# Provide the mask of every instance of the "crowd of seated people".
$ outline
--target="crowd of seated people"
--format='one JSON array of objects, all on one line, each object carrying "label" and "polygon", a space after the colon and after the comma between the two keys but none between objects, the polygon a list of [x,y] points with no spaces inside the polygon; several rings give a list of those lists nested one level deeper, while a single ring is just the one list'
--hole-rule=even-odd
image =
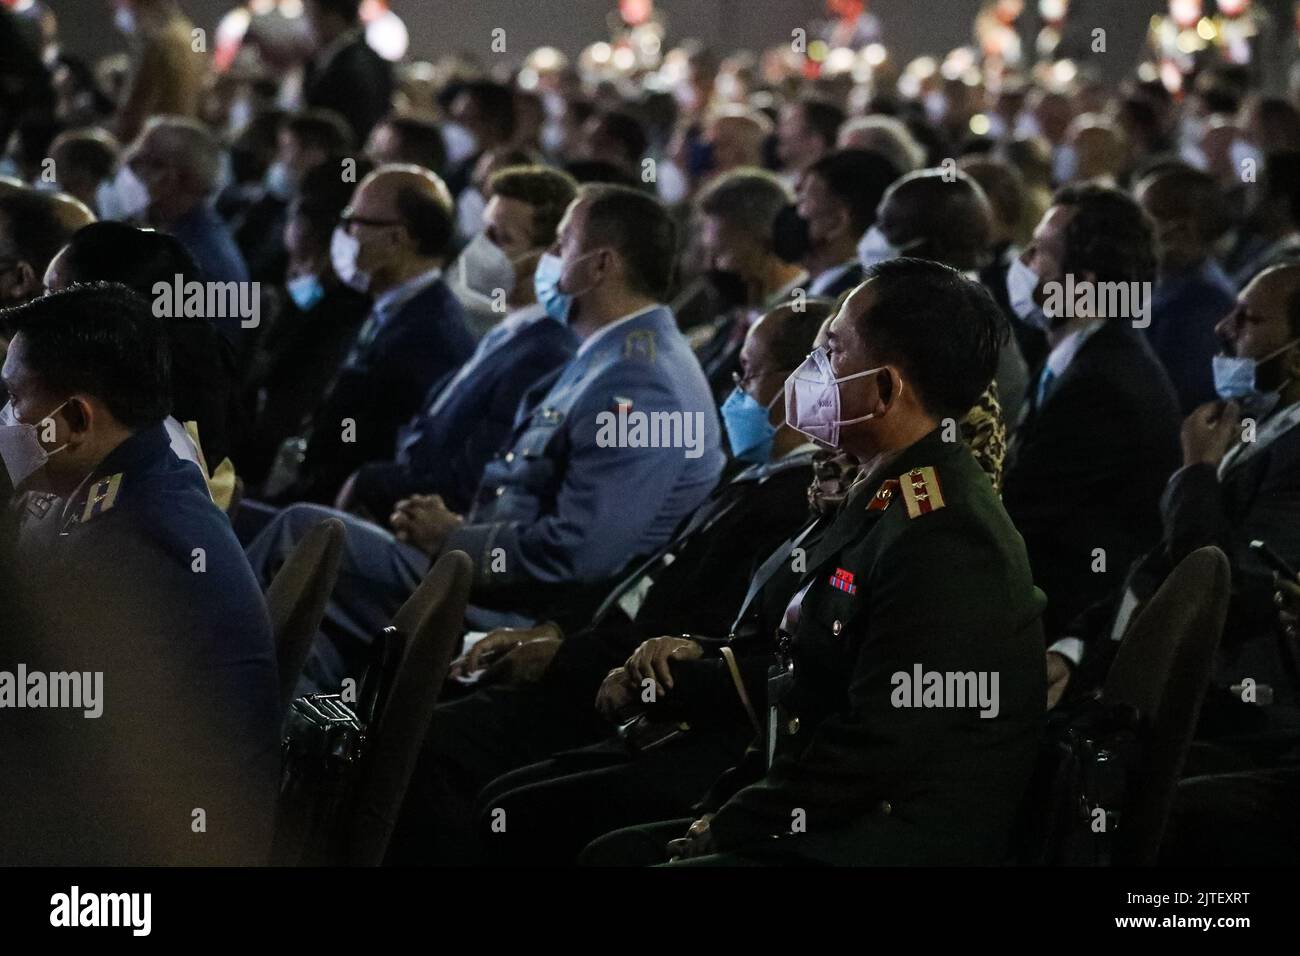
[{"label": "crowd of seated people", "polygon": [[[103,722],[0,710],[7,816],[0,861],[55,863],[268,863],[286,680],[305,696],[364,680],[376,639],[442,555],[464,551],[474,566],[463,639],[424,735],[387,852],[388,864],[1000,864],[1008,861],[1051,716],[1082,706],[1104,683],[1129,624],[1190,553],[1215,545],[1231,567],[1227,614],[1161,853],[1169,864],[1292,862],[1299,858],[1300,590],[1252,541],[1300,567],[1300,96],[1266,95],[1250,72],[1207,60],[1177,99],[1149,70],[1118,84],[989,65],[974,82],[909,86],[882,64],[873,79],[681,45],[650,63],[530,54],[506,80],[491,61],[391,62],[368,47],[359,0],[305,0],[287,47],[250,27],[232,67],[190,47],[184,0],[110,0],[132,53],[116,87],[59,53],[53,15],[0,9],[4,36],[26,46],[6,74],[0,185],[0,582],[15,592],[0,621],[0,666],[104,673]],[[331,517],[343,524],[341,571],[300,674],[280,675],[265,590],[310,532]],[[979,701],[927,703],[908,682],[932,673],[981,675]]]}]

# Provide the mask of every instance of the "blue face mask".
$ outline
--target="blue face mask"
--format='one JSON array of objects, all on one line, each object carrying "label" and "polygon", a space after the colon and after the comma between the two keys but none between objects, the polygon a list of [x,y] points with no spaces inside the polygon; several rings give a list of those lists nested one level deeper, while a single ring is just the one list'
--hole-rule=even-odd
[{"label": "blue face mask", "polygon": [[564,272],[563,260],[558,256],[548,252],[539,259],[534,275],[534,288],[537,299],[549,316],[559,322],[567,324],[573,301],[573,296],[560,290],[559,284]]},{"label": "blue face mask", "polygon": [[326,292],[319,277],[313,274],[308,274],[289,279],[286,283],[286,290],[298,309],[304,312],[312,310],[321,300]]},{"label": "blue face mask", "polygon": [[1248,413],[1258,416],[1266,415],[1280,402],[1280,390],[1265,392],[1259,389],[1257,383],[1257,373],[1259,366],[1279,356],[1300,342],[1296,340],[1285,345],[1259,360],[1249,358],[1219,355],[1213,357],[1213,374],[1216,392],[1224,401],[1237,401]]},{"label": "blue face mask", "polygon": [[[772,447],[777,428],[769,422],[770,405],[765,407],[737,386],[721,407],[723,423],[733,454],[738,460],[753,464],[763,464],[770,460]],[[778,393],[777,398],[782,397],[782,393]]]}]

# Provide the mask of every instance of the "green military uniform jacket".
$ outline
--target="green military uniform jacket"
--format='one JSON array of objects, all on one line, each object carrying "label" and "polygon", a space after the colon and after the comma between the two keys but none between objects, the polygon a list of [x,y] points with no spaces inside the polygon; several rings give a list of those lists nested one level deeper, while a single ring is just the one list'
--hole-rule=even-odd
[{"label": "green military uniform jacket", "polygon": [[[944,442],[937,428],[856,486],[825,533],[807,543],[796,621],[786,645],[793,674],[779,704],[767,711],[773,759],[764,777],[732,794],[718,809],[710,827],[717,851],[767,853],[832,864],[999,863],[1004,859],[1015,814],[1035,762],[1045,712],[1045,670],[1040,619],[1046,600],[1034,586],[1024,546],[986,476],[962,441]],[[765,690],[747,679],[749,698],[761,709]]]}]

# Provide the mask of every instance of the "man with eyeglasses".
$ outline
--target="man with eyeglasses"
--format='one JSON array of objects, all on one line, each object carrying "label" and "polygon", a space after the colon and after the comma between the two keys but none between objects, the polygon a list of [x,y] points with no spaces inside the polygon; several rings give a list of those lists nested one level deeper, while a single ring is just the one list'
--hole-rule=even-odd
[{"label": "man with eyeglasses", "polygon": [[373,306],[324,401],[313,415],[299,482],[279,499],[332,503],[347,477],[364,463],[391,457],[400,427],[419,411],[432,385],[460,367],[474,351],[475,341],[467,326],[463,309],[442,276],[453,234],[452,200],[443,181],[431,171],[411,165],[388,165],[375,170],[362,181],[342,215],[331,246],[332,269],[347,286],[373,296]]}]

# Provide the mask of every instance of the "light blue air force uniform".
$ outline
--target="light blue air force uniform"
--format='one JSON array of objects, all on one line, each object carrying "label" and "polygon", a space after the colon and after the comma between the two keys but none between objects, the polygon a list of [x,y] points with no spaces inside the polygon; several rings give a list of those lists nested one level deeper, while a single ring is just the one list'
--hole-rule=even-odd
[{"label": "light blue air force uniform", "polygon": [[510,446],[486,467],[475,506],[465,525],[451,536],[445,548],[464,550],[476,561],[476,594],[485,596],[523,584],[578,584],[606,581],[635,557],[652,552],[670,538],[678,523],[705,500],[717,483],[725,461],[717,413],[704,374],[668,308],[655,307],[609,325],[584,342],[577,356],[549,382],[544,382],[522,402]]},{"label": "light blue air force uniform", "polygon": [[[479,629],[534,620],[546,604],[585,597],[584,584],[598,590],[631,562],[667,543],[677,525],[705,501],[720,477],[724,462],[718,417],[705,376],[668,308],[655,307],[615,322],[589,337],[568,365],[544,379],[523,397],[509,443],[487,466],[472,511],[444,547],[467,551],[476,562],[474,604],[467,616],[467,626]],[[297,505],[283,511],[249,547],[250,558],[265,582],[308,528],[327,516],[343,517],[347,530],[342,572],[306,670],[306,687],[333,689],[344,676],[357,676],[367,659],[366,648],[429,568],[429,556],[401,543],[381,527],[314,505]]]}]

